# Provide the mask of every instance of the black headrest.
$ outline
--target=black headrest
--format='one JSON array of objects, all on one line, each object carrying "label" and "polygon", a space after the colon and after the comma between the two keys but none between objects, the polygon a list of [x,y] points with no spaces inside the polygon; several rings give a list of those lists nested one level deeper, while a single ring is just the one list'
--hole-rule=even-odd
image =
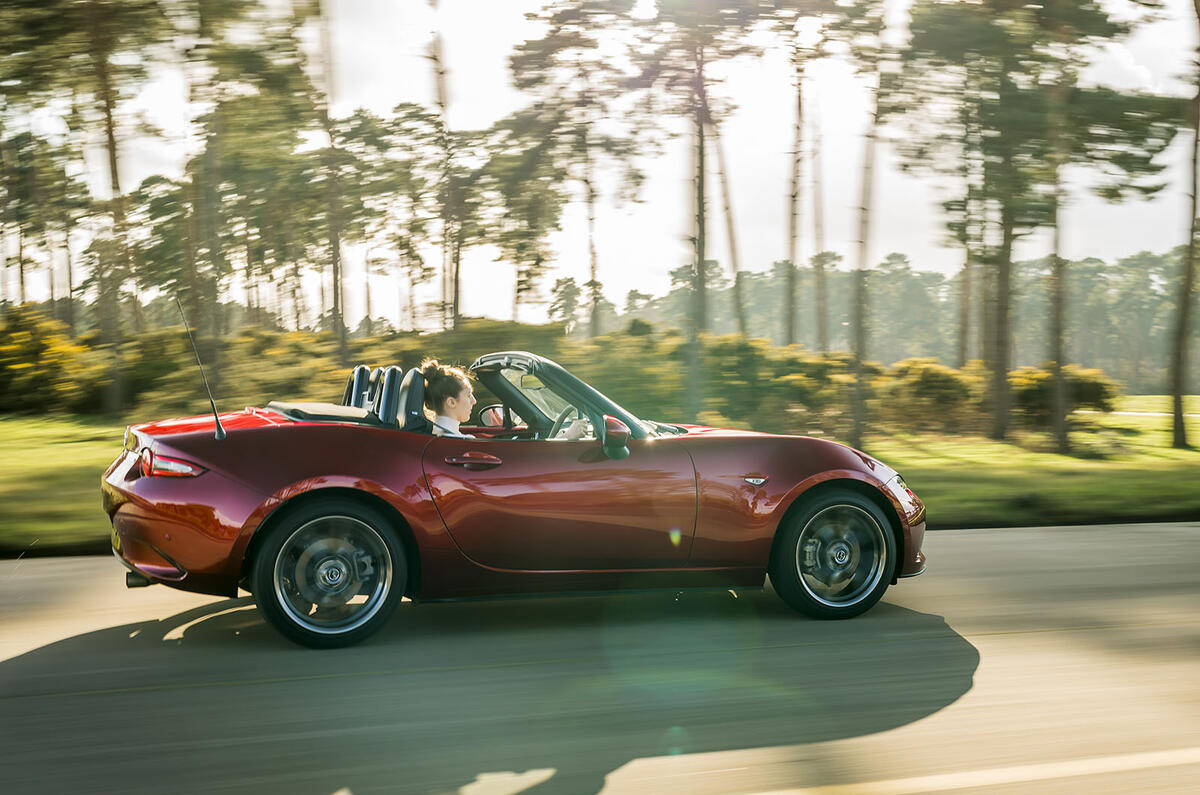
[{"label": "black headrest", "polygon": [[385,368],[379,368],[382,374],[379,384],[366,407],[383,425],[395,425],[399,403],[399,392],[401,383],[402,371],[397,366],[390,366]]},{"label": "black headrest", "polygon": [[374,403],[377,398],[379,389],[382,381],[382,377],[385,367],[379,367],[371,371],[366,385],[364,406],[368,406]]},{"label": "black headrest", "polygon": [[398,400],[400,408],[400,413],[397,420],[402,430],[427,433],[432,433],[432,425],[423,413],[425,380],[419,368],[412,368],[406,373],[400,386]]},{"label": "black headrest", "polygon": [[372,370],[366,365],[359,365],[354,367],[346,383],[341,405],[361,408],[366,406],[368,383]]}]

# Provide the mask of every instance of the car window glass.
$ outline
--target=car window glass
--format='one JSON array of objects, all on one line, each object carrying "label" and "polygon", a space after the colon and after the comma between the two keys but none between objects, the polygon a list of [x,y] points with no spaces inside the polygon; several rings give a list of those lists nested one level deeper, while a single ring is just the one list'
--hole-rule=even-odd
[{"label": "car window glass", "polygon": [[548,418],[554,419],[571,403],[533,376],[520,370],[509,368],[503,368],[500,373],[508,381]]}]

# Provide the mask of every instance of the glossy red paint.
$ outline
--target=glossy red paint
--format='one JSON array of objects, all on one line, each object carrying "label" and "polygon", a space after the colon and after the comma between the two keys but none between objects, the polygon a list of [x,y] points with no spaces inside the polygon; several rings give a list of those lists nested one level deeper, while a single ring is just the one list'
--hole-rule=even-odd
[{"label": "glossy red paint", "polygon": [[[543,442],[444,438],[435,439],[423,452],[423,468],[432,496],[453,539],[464,555],[481,566],[509,571],[628,570],[682,567],[686,564],[696,523],[696,476],[682,437],[629,441],[630,456],[620,460],[609,459],[595,440]],[[457,462],[472,454],[492,456],[494,462],[477,469]]]},{"label": "glossy red paint", "polygon": [[[293,421],[266,409],[221,414],[227,437],[216,441],[211,415],[133,426],[131,444],[103,475],[104,502],[114,527],[114,549],[128,564],[152,579],[178,588],[222,595],[235,594],[257,532],[295,502],[340,489],[391,511],[416,566],[409,577],[409,595],[427,600],[493,594],[716,585],[728,587],[762,585],[775,532],[788,509],[810,489],[835,479],[868,484],[893,507],[903,543],[901,576],[923,569],[924,508],[915,497],[902,499],[885,486],[896,473],[867,455],[825,440],[690,426],[686,435],[628,440],[628,458],[608,459],[598,441],[551,441],[443,438],[367,425]],[[138,454],[146,446],[161,454],[201,464],[207,471],[195,478],[145,477],[136,466]]]}]

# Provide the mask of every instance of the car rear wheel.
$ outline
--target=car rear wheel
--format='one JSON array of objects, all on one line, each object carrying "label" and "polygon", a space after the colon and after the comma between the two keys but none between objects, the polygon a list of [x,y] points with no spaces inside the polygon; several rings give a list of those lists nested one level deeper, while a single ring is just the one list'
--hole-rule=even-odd
[{"label": "car rear wheel", "polygon": [[770,565],[770,580],[781,599],[797,610],[817,619],[836,619],[853,617],[866,611],[880,599],[890,583],[897,558],[895,538],[889,522],[878,506],[862,495],[852,491],[831,489],[815,495],[788,518],[779,533]]},{"label": "car rear wheel", "polygon": [[268,622],[292,641],[318,649],[350,646],[375,633],[388,619],[405,592],[407,568],[404,550],[388,520],[377,511],[350,500],[334,498],[306,504],[284,516],[270,528],[252,564],[251,585],[258,607]]}]

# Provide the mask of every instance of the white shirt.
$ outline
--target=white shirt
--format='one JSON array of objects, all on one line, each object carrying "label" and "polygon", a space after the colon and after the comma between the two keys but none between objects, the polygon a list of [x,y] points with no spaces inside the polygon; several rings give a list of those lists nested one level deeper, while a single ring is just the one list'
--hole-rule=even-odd
[{"label": "white shirt", "polygon": [[463,434],[459,432],[460,423],[458,420],[445,415],[439,415],[433,422],[434,427],[432,432],[436,436],[442,436],[454,438],[475,438],[473,435]]}]

